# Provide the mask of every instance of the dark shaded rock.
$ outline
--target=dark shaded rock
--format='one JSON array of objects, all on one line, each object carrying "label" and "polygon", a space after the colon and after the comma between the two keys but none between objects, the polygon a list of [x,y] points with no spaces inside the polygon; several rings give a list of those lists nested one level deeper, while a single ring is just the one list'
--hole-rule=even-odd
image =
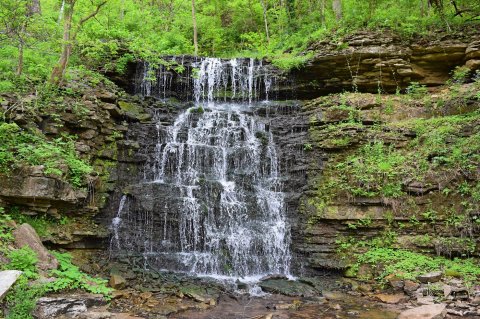
[{"label": "dark shaded rock", "polygon": [[263,291],[271,293],[280,294],[293,297],[298,296],[308,297],[315,296],[321,294],[316,289],[309,285],[296,281],[281,279],[271,279],[260,282],[259,285]]}]

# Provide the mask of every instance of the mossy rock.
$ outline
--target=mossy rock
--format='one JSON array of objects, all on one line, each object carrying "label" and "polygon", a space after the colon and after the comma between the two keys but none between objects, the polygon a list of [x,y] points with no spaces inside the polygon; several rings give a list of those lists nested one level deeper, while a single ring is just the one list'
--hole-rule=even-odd
[{"label": "mossy rock", "polygon": [[149,114],[144,112],[144,110],[141,106],[137,104],[124,101],[118,101],[118,104],[120,108],[125,114],[125,115],[133,118],[138,120],[142,122],[150,120],[153,117]]},{"label": "mossy rock", "polygon": [[350,278],[356,278],[357,276],[358,269],[355,269],[354,267],[350,267],[345,270],[343,275],[345,276],[343,277]]},{"label": "mossy rock", "polygon": [[463,275],[459,272],[455,270],[451,269],[447,269],[444,271],[444,275],[448,277],[450,277],[461,278],[462,276]]}]

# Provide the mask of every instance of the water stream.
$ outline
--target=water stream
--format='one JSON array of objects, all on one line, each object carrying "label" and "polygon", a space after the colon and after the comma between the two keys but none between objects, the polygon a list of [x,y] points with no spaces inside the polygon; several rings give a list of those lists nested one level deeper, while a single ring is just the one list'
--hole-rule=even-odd
[{"label": "water stream", "polygon": [[[146,164],[144,179],[140,185],[136,185],[130,195],[122,197],[117,214],[112,221],[112,253],[118,255],[126,252],[140,253],[144,256],[146,267],[183,272],[219,278],[241,278],[253,281],[267,274],[290,274],[290,227],[287,220],[279,162],[273,134],[269,131],[269,118],[255,116],[255,103],[260,97],[268,99],[268,94],[274,80],[260,61],[239,59],[225,60],[206,58],[197,61],[194,65],[196,76],[188,78],[185,88],[191,88],[194,105],[179,114],[173,125],[165,126],[156,115],[156,145]],[[164,67],[152,71],[147,64],[143,70],[143,79],[138,85],[138,92],[146,96],[154,95],[162,99],[170,89],[171,81],[166,74]],[[231,99],[238,98],[237,102],[227,102],[227,96]],[[132,201],[132,205],[126,205],[126,201]]]}]

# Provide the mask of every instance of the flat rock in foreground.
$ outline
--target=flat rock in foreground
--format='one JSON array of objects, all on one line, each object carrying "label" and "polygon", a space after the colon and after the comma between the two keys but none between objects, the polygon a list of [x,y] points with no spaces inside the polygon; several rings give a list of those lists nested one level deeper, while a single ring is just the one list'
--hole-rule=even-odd
[{"label": "flat rock in foreground", "polygon": [[1,271],[0,274],[0,301],[2,301],[5,295],[6,295],[8,291],[13,285],[23,272],[16,270],[7,270],[5,271]]},{"label": "flat rock in foreground", "polygon": [[426,305],[410,309],[402,312],[396,319],[442,319],[446,317],[447,311],[445,304],[435,304],[431,305]]}]

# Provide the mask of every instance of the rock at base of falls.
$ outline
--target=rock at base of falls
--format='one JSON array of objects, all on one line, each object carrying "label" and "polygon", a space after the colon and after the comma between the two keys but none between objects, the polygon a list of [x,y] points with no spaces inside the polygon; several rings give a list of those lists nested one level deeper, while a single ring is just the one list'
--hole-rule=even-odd
[{"label": "rock at base of falls", "polygon": [[445,304],[435,304],[431,305],[426,305],[410,309],[403,312],[398,316],[398,319],[442,319],[446,317],[447,312]]},{"label": "rock at base of falls", "polygon": [[5,271],[1,271],[0,274],[0,301],[2,301],[5,296],[20,276],[23,272],[16,270],[7,270]]},{"label": "rock at base of falls", "polygon": [[286,296],[297,297],[311,297],[321,295],[321,292],[309,285],[298,281],[289,280],[285,279],[269,279],[263,281],[258,284],[262,289],[265,292],[277,294],[281,294]]}]

